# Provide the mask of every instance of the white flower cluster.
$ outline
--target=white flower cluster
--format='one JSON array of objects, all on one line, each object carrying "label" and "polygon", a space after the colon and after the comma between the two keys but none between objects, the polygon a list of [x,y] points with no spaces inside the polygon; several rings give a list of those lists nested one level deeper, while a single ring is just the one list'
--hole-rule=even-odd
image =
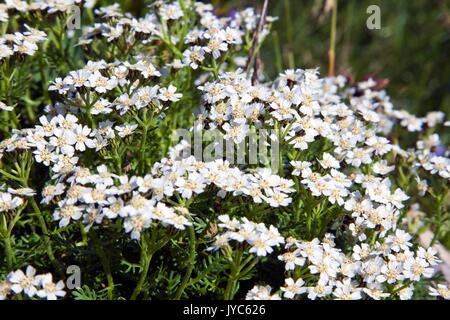
[{"label": "white flower cluster", "polygon": [[[131,109],[138,110],[150,106],[153,112],[158,113],[165,109],[168,103],[180,101],[182,94],[176,92],[176,88],[172,85],[166,88],[155,85],[148,85],[152,79],[159,78],[161,74],[152,63],[152,57],[138,56],[135,64],[124,62],[107,63],[103,60],[99,61],[89,61],[83,69],[72,71],[63,79],[58,77],[50,86],[48,91],[56,91],[64,98],[64,102],[70,107],[71,112],[81,111],[86,113],[86,109],[91,115],[108,114],[115,109],[121,116]],[[112,100],[106,95],[113,91],[120,91],[120,96],[113,95]]]},{"label": "white flower cluster", "polygon": [[64,184],[62,178],[55,184],[50,184],[45,187],[42,194],[44,203],[49,203],[58,197],[57,208],[53,214],[54,220],[59,221],[59,226],[64,227],[72,221],[81,219],[87,231],[94,224],[101,224],[105,218],[112,220],[123,217],[124,232],[131,233],[131,239],[139,239],[141,232],[145,229],[149,228],[152,222],[160,223],[164,226],[172,226],[177,229],[182,229],[191,224],[188,209],[181,207],[172,208],[150,196],[153,186],[149,175],[144,178],[134,176],[130,178],[125,175],[120,176],[109,172],[105,165],[97,166],[97,172],[92,174],[88,168],[77,167],[73,175],[69,177]]},{"label": "white flower cluster", "polygon": [[40,14],[51,14],[66,13],[70,12],[74,6],[79,6],[83,4],[84,7],[89,8],[93,7],[97,0],[36,0],[32,1],[16,0],[5,0],[4,3],[0,4],[0,21],[5,22],[9,21],[9,16],[8,11],[17,11],[21,13]]},{"label": "white flower cluster", "polygon": [[225,229],[225,232],[217,236],[212,246],[207,250],[217,250],[229,245],[229,241],[236,241],[239,243],[246,243],[249,247],[249,253],[253,253],[257,256],[265,256],[273,252],[273,248],[276,247],[285,242],[284,238],[280,234],[277,228],[272,225],[268,228],[262,223],[257,223],[250,221],[245,217],[239,220],[235,218],[231,218],[227,215],[222,215],[217,218],[222,223],[218,223],[218,227]]},{"label": "white flower cluster", "polygon": [[21,269],[9,273],[6,280],[0,283],[0,300],[5,300],[10,295],[24,294],[30,298],[36,297],[49,300],[57,300],[59,296],[61,298],[66,295],[64,282],[61,280],[54,284],[53,278],[51,273],[43,274],[36,274],[36,269],[31,266],[27,266],[25,273]]},{"label": "white flower cluster", "polygon": [[[258,257],[267,256],[283,243],[286,251],[277,258],[285,263],[285,285],[275,294],[271,287],[258,285],[248,292],[247,299],[310,298],[363,299],[412,298],[414,283],[433,276],[433,268],[440,262],[434,249],[414,248],[411,235],[401,229],[408,206],[408,179],[417,186],[417,194],[411,195],[412,200],[431,191],[426,180],[443,179],[443,190],[450,179],[450,154],[432,128],[449,125],[443,112],[430,112],[419,118],[404,110],[396,110],[379,82],[371,79],[351,85],[343,76],[320,78],[317,69],[285,70],[275,81],[259,82],[237,67],[246,64],[235,55],[251,47],[251,35],[258,34],[260,43],[267,34],[273,18],[267,16],[262,32],[257,31],[259,17],[252,8],[235,13],[233,17],[219,17],[214,14],[212,5],[190,0],[168,2],[156,1],[148,14],[140,18],[121,12],[119,4],[94,9],[99,22],[85,29],[79,43],[89,56],[101,46],[102,38],[110,50],[95,61],[88,61],[85,66],[53,81],[47,90],[59,95],[59,102],[46,106],[36,125],[32,128],[11,131],[11,135],[0,143],[0,160],[5,154],[17,152],[26,163],[36,162],[49,167],[51,179],[42,190],[40,200],[62,228],[78,221],[88,230],[94,225],[106,225],[115,220],[136,241],[145,230],[161,226],[173,232],[193,225],[195,198],[201,194],[215,195],[225,202],[235,197],[267,207],[281,216],[302,214],[305,218],[296,222],[311,228],[311,219],[318,223],[319,232],[305,241],[281,236],[277,227],[226,214],[218,216],[218,227],[222,229],[209,250],[229,248],[236,244]],[[270,140],[279,143],[280,172],[276,174],[267,168],[235,167],[223,159],[206,162],[200,161],[193,156],[180,156],[193,147],[185,141],[169,149],[168,156],[153,164],[149,172],[135,158],[125,164],[120,161],[136,156],[134,148],[126,146],[136,131],[143,138],[139,156],[148,156],[148,136],[166,135],[165,126],[151,120],[164,118],[171,104],[194,103],[197,95],[190,91],[191,82],[197,84],[202,98],[193,132],[220,130],[226,142],[243,143],[250,131],[262,129],[271,131]],[[35,276],[36,270],[29,265],[25,274],[20,269],[9,274],[6,281],[0,283],[0,300],[12,293],[51,299],[64,296],[63,282],[53,283],[51,274]],[[24,24],[24,31],[3,35],[0,39],[0,63],[16,56],[33,55],[47,34]],[[95,1],[67,0],[7,1],[0,5],[0,21],[8,21],[9,12],[33,13],[39,11],[53,14],[68,13],[72,5],[92,7]],[[0,186],[0,213],[18,211],[26,206],[26,198],[36,194],[31,188],[12,189]],[[400,147],[392,131],[396,124],[420,136],[415,145]],[[112,152],[125,151],[110,157],[121,157],[113,173],[109,162],[91,156],[95,151]],[[442,284],[429,288],[430,295],[450,299],[449,286]],[[350,241],[338,249],[332,233],[322,234],[333,231]],[[23,184],[21,178],[4,171],[5,177]],[[0,101],[0,110],[15,112],[13,107]],[[418,208],[414,204],[410,209],[416,215]],[[126,174],[136,171],[136,164],[140,175]],[[445,195],[437,195],[439,205]],[[29,155],[18,152],[32,149]]]},{"label": "white flower cluster", "polygon": [[53,172],[57,174],[68,174],[73,171],[80,158],[76,156],[76,152],[84,152],[87,148],[92,149],[99,150],[106,146],[110,137],[107,131],[100,128],[94,130],[84,125],[78,123],[78,118],[72,114],[64,115],[60,114],[50,119],[44,115],[39,118],[40,125],[36,125],[34,129],[26,130],[26,140],[29,146],[35,148],[33,152],[36,162],[41,163],[47,166],[51,166]]},{"label": "white flower cluster", "polygon": [[415,164],[417,167],[421,167],[431,174],[439,176],[450,181],[450,158],[442,155],[442,151],[440,152],[441,156],[435,152],[438,148],[442,148],[439,135],[433,134],[426,138],[427,139],[417,141],[417,150],[415,153],[417,160]]},{"label": "white flower cluster", "polygon": [[450,300],[450,286],[448,283],[447,285],[443,284],[437,284],[436,288],[434,287],[429,287],[429,293],[430,295],[435,297],[439,297],[446,300]]},{"label": "white flower cluster", "polygon": [[22,56],[33,56],[38,49],[38,44],[48,39],[46,33],[25,25],[26,31],[22,32],[16,32],[12,34],[5,34],[0,37],[0,62],[5,59],[12,57],[13,55]]},{"label": "white flower cluster", "polygon": [[[235,13],[235,17],[217,17],[213,12],[213,5],[187,0],[181,3],[177,1],[166,3],[161,2],[156,4],[156,9],[141,18],[136,18],[127,14],[122,13],[118,4],[100,8],[95,10],[96,15],[105,21],[83,29],[83,36],[80,41],[81,46],[92,43],[95,38],[104,38],[109,42],[120,42],[122,38],[128,50],[138,44],[147,44],[156,41],[162,41],[176,52],[176,59],[168,66],[178,70],[188,65],[193,69],[197,69],[209,55],[214,60],[219,58],[231,50],[239,50],[244,41],[244,35],[255,31],[259,17],[252,7]],[[181,39],[168,35],[168,24],[172,21],[177,21],[185,31]],[[194,8],[198,23],[188,28],[187,22],[181,19],[184,15],[183,10]],[[269,32],[266,24],[260,35],[260,41]],[[187,48],[182,52],[175,47],[179,44],[184,44]],[[266,16],[266,22],[270,24],[274,19]]]},{"label": "white flower cluster", "polygon": [[[392,150],[405,157],[412,156],[419,159],[425,169],[448,179],[450,167],[448,157],[438,156],[432,151],[439,145],[439,138],[437,134],[432,135],[427,142],[419,141],[417,150],[407,152],[384,137],[376,134],[389,134],[395,122],[402,122],[404,111],[398,111],[394,109],[385,91],[376,90],[374,81],[370,79],[344,91],[347,80],[343,77],[319,79],[317,70],[287,70],[280,76],[279,80],[273,83],[253,85],[241,71],[222,74],[219,81],[209,82],[199,87],[203,94],[203,104],[198,117],[197,131],[204,128],[211,130],[219,128],[225,133],[225,139],[239,143],[244,139],[250,128],[271,127],[278,122],[282,128],[282,138],[296,149],[305,151],[309,149],[311,144],[323,137],[332,142],[334,146],[333,153],[324,153],[325,159],[319,163],[325,169],[342,169],[340,162],[356,168],[366,165],[372,165],[374,173],[382,176],[387,174],[395,168],[381,158]],[[444,114],[440,112],[430,112],[423,120],[428,127],[433,127],[444,121]],[[329,190],[328,192],[347,195],[346,190]]]},{"label": "white flower cluster", "polygon": [[[322,242],[317,238],[310,241],[299,241],[290,237],[286,241],[286,252],[278,257],[285,264],[285,268],[288,273],[299,270],[302,275],[306,272],[316,277],[315,281],[303,279],[301,275],[295,280],[290,277],[285,280],[285,286],[280,288],[283,293],[284,298],[292,299],[306,293],[308,299],[328,298],[343,299],[361,299],[365,296],[377,300],[397,295],[401,299],[411,299],[414,287],[414,283],[423,278],[430,278],[433,274],[433,267],[440,262],[436,257],[436,251],[431,248],[427,250],[420,248],[415,253],[409,249],[412,245],[409,241],[412,237],[399,229],[395,233],[386,238],[384,242],[377,242],[372,245],[365,243],[354,246],[347,254],[335,247],[334,237],[330,234],[326,234]],[[247,299],[254,299],[261,288],[252,290],[252,294],[247,295]],[[445,296],[445,290],[440,286],[440,295]]]},{"label": "white flower cluster", "polygon": [[[350,226],[351,233],[361,241],[366,239],[365,229],[383,228],[380,236],[384,236],[388,230],[395,229],[400,211],[404,206],[403,202],[409,198],[402,189],[398,188],[392,191],[392,183],[388,175],[396,168],[385,159],[391,150],[406,158],[414,155],[414,151],[408,152],[376,133],[385,134],[389,133],[394,122],[400,119],[384,91],[378,91],[373,88],[375,84],[373,80],[357,84],[356,88],[343,90],[346,81],[343,77],[319,79],[316,70],[287,70],[275,84],[252,84],[241,72],[222,74],[220,80],[199,87],[203,92],[203,103],[195,130],[205,129],[212,130],[219,128],[225,133],[224,139],[238,143],[244,140],[251,127],[260,128],[273,126],[277,121],[282,127],[280,138],[301,151],[290,162],[293,169],[291,175],[301,177],[300,183],[316,197],[325,196],[331,204],[336,204],[351,212],[354,219]],[[431,154],[431,159],[423,164],[424,168],[448,179],[449,159],[441,156],[436,156],[431,151],[439,142],[439,137],[435,134],[427,142],[419,141],[417,152]],[[307,157],[312,143],[317,142],[321,136],[335,145],[312,161],[296,160]],[[426,118],[430,126],[443,121],[443,117],[435,113],[430,113]],[[420,189],[426,189],[426,182],[418,179]]]},{"label": "white flower cluster", "polygon": [[235,143],[241,143],[249,131],[250,125],[254,125],[257,129],[263,126],[263,115],[264,106],[261,102],[268,102],[270,95],[270,90],[263,85],[257,85],[253,86],[244,73],[239,72],[222,74],[220,81],[209,83],[209,82],[197,89],[202,90],[204,103],[197,118],[197,123],[196,130],[204,129],[213,130],[220,129],[225,133],[224,138]]},{"label": "white flower cluster", "polygon": [[178,192],[184,199],[190,199],[193,195],[202,193],[208,185],[214,185],[219,188],[218,196],[225,197],[227,193],[232,193],[233,196],[250,196],[255,203],[260,203],[264,202],[273,207],[286,206],[290,204],[292,200],[288,195],[295,191],[292,187],[294,183],[292,180],[282,178],[278,175],[274,175],[270,169],[262,168],[253,173],[246,173],[235,167],[231,167],[229,161],[218,160],[207,162],[197,161],[193,156],[179,160],[163,158],[160,163],[155,164],[152,172],[155,178],[159,176],[158,180],[155,180],[158,186],[155,190],[159,198],[163,196],[172,196],[174,191]]},{"label": "white flower cluster", "polygon": [[272,289],[269,285],[265,286],[256,285],[248,292],[246,296],[246,300],[281,300],[281,297],[277,294],[271,294]]},{"label": "white flower cluster", "polygon": [[[205,163],[198,161],[193,157],[183,159],[165,158],[160,162],[155,164],[151,173],[143,177],[120,175],[110,173],[105,165],[97,166],[97,173],[91,173],[88,168],[71,166],[72,175],[68,174],[58,176],[56,183],[49,184],[42,190],[42,203],[51,203],[57,197],[58,206],[53,215],[54,219],[59,222],[60,228],[68,225],[71,221],[81,219],[88,230],[93,224],[101,224],[104,218],[113,219],[120,217],[124,218],[124,227],[126,232],[131,232],[132,239],[138,239],[143,230],[150,227],[152,221],[160,221],[163,226],[172,226],[177,229],[182,229],[191,224],[188,210],[180,205],[173,208],[162,202],[175,195],[187,200],[191,199],[195,194],[203,193],[209,185],[214,185],[219,188],[219,194],[224,197],[228,191],[235,196],[250,196],[256,202],[266,201],[270,205],[274,207],[287,205],[291,200],[287,195],[293,191],[291,187],[293,182],[275,175],[264,169],[252,174],[246,174],[236,168],[231,168],[228,162],[218,161]],[[177,154],[173,147],[171,155]]]},{"label": "white flower cluster", "polygon": [[[370,78],[368,81],[359,83],[355,88],[347,89],[346,94],[350,97],[349,101],[353,110],[361,112],[365,120],[376,123],[375,130],[384,134],[389,134],[395,122],[399,124],[410,132],[421,132],[425,129],[431,129],[442,123],[446,126],[450,125],[450,121],[445,122],[445,113],[438,111],[427,112],[426,116],[420,118],[415,116],[404,110],[395,110],[389,100],[389,97],[384,90],[376,90],[377,83]],[[422,167],[432,174],[436,174],[445,179],[450,179],[450,163],[448,155],[444,156],[445,150],[438,150],[443,148],[441,144],[439,135],[435,133],[427,136],[424,140],[418,140],[416,144],[416,149],[410,150],[406,152],[394,144],[393,147],[395,151],[404,155],[413,157],[417,167]]]}]

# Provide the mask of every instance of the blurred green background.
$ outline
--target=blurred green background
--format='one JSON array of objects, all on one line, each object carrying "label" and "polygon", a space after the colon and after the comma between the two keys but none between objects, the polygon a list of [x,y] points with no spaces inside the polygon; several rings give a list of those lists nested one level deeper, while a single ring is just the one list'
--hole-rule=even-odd
[{"label": "blurred green background", "polygon": [[[369,75],[390,80],[387,89],[397,108],[404,108],[413,113],[422,115],[431,110],[441,110],[449,114],[450,108],[450,66],[448,62],[450,55],[450,1],[446,0],[338,0],[338,10],[336,48],[336,70],[340,72],[351,73],[358,81]],[[327,0],[269,0],[269,15],[276,16],[280,19],[274,23],[272,34],[266,39],[262,52],[266,73],[273,75],[281,69],[292,67],[310,68],[319,67],[323,75],[327,74],[331,15]],[[229,15],[231,11],[251,6],[261,9],[264,0],[212,0],[219,15]],[[381,30],[369,30],[366,26],[366,21],[369,15],[366,11],[369,5],[378,5],[381,10]],[[141,16],[146,5],[154,2],[150,0],[121,0],[122,7],[126,10]],[[105,5],[113,1],[104,0]]]}]

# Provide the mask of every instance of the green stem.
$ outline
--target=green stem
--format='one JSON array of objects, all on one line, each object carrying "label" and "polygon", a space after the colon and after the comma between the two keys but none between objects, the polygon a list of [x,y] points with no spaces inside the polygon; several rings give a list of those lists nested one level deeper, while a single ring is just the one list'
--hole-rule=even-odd
[{"label": "green stem", "polygon": [[101,263],[107,280],[108,286],[108,299],[111,300],[113,299],[114,283],[114,281],[112,275],[110,263],[110,259],[109,258],[105,252],[103,247],[97,235],[93,229],[92,228],[90,234],[95,247],[96,251]]},{"label": "green stem", "polygon": [[139,171],[138,171],[141,175],[144,174],[145,166],[145,154],[144,150],[146,145],[148,132],[147,114],[147,109],[144,109],[143,114],[143,119],[144,125],[143,130],[143,134],[140,148]]},{"label": "green stem", "polygon": [[332,0],[332,19],[330,33],[330,42],[328,55],[329,61],[329,70],[328,74],[330,77],[335,75],[335,53],[336,41],[337,19],[337,12],[338,0]]},{"label": "green stem", "polygon": [[141,272],[139,277],[138,282],[131,296],[130,300],[136,300],[141,291],[147,277],[148,272],[149,268],[154,252],[156,251],[154,247],[155,243],[155,236],[156,232],[153,232],[152,236],[153,237],[149,238],[147,233],[142,234],[141,247],[141,265],[143,265],[143,268]]},{"label": "green stem", "polygon": [[284,10],[286,25],[285,23],[288,46],[287,54],[288,60],[288,67],[290,68],[294,68],[295,66],[295,62],[293,50],[294,46],[293,35],[293,31],[292,27],[293,25],[291,17],[291,15],[290,0],[285,0],[284,3]]},{"label": "green stem", "polygon": [[54,264],[59,269],[60,266],[55,258],[52,247],[50,242],[49,233],[45,220],[42,213],[39,208],[35,200],[34,196],[29,199],[30,203],[38,218],[39,223],[43,234],[44,241],[44,245],[46,249],[47,254],[52,264]]},{"label": "green stem", "polygon": [[[34,196],[29,198],[29,202],[38,218],[38,221],[43,234],[44,244],[46,251],[50,261],[58,271],[58,273],[62,271],[60,263],[56,260],[54,255],[49,236],[49,232],[43,215],[36,201]],[[28,188],[29,186],[28,182],[29,176],[29,171],[21,170],[22,179],[22,183],[23,187]]]},{"label": "green stem", "polygon": [[194,227],[192,226],[193,227],[189,227],[189,264],[181,284],[176,293],[175,298],[177,300],[179,300],[185,289],[191,276],[195,264],[196,250],[195,252],[196,244],[196,240]]},{"label": "green stem", "polygon": [[4,239],[4,247],[7,265],[8,270],[11,271],[12,271],[13,267],[14,255],[12,248],[11,240],[11,236],[9,235],[7,235]]},{"label": "green stem", "polygon": [[439,236],[442,224],[442,204],[444,197],[443,195],[437,195],[437,214],[435,230],[433,238],[430,244],[430,247],[432,247],[435,243]]},{"label": "green stem", "polygon": [[242,252],[240,251],[239,251],[236,256],[231,265],[231,271],[230,276],[228,279],[227,284],[224,295],[224,300],[232,300],[234,296],[234,292],[238,281],[239,280],[240,266],[242,256]]},{"label": "green stem", "polygon": [[[240,273],[242,277],[246,276],[255,266],[258,262],[258,261],[257,257],[255,260],[253,256],[249,256],[245,262],[241,265],[240,269]],[[249,262],[250,262],[247,266],[245,265]],[[245,268],[245,269],[242,268],[246,267]]]}]

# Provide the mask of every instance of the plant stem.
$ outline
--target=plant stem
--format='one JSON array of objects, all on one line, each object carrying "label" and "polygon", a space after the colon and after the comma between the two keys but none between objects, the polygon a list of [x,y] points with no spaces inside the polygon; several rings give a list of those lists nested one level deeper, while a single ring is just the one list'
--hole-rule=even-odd
[{"label": "plant stem", "polygon": [[227,285],[224,296],[224,300],[232,300],[234,295],[234,291],[237,283],[237,278],[236,280],[237,274],[237,273],[235,269],[233,268],[232,272],[229,279],[228,280]]},{"label": "plant stem", "polygon": [[58,262],[55,258],[52,247],[50,242],[49,233],[45,220],[42,213],[39,208],[39,207],[36,202],[34,196],[32,196],[29,201],[38,218],[39,223],[43,234],[44,241],[44,245],[46,249],[47,254],[52,264],[59,270],[60,266]]},{"label": "plant stem", "polygon": [[4,247],[7,265],[8,270],[11,271],[12,271],[13,267],[14,256],[11,243],[11,237],[12,236],[8,235],[4,238]]},{"label": "plant stem", "polygon": [[275,56],[275,63],[276,69],[278,73],[282,73],[283,71],[283,60],[281,51],[280,47],[280,43],[279,36],[277,31],[273,31],[273,37]]},{"label": "plant stem", "polygon": [[195,252],[196,246],[196,242],[195,231],[193,226],[192,226],[190,227],[189,228],[189,264],[181,284],[176,293],[175,298],[177,300],[179,300],[187,285],[192,273],[195,264],[196,250]]},{"label": "plant stem", "polygon": [[247,60],[247,64],[246,69],[248,79],[250,76],[251,71],[258,52],[259,44],[259,38],[261,33],[262,33],[264,25],[266,20],[266,16],[268,7],[268,0],[264,0],[263,7],[260,16],[258,26],[255,32],[252,40],[252,44],[250,50]]},{"label": "plant stem", "polygon": [[[44,244],[47,254],[51,262],[57,270],[58,272],[62,271],[60,263],[56,260],[53,251],[52,247],[50,242],[49,233],[44,217],[36,201],[34,196],[30,196],[29,202],[38,218],[38,221],[43,234]],[[23,187],[28,188],[29,186],[28,182],[29,176],[29,170],[26,174],[23,169],[21,173],[22,175],[22,183]]]},{"label": "plant stem", "polygon": [[330,33],[330,43],[328,55],[329,61],[329,70],[328,75],[331,77],[335,75],[335,51],[336,41],[337,19],[337,12],[338,0],[332,0],[332,19]]},{"label": "plant stem", "polygon": [[141,242],[141,257],[140,259],[143,266],[138,282],[131,296],[130,300],[135,300],[140,293],[147,277],[147,276],[152,258],[155,251],[153,247],[154,247],[154,243],[155,237],[156,232],[153,232],[152,236],[153,237],[149,238],[147,233],[143,234]]},{"label": "plant stem", "polygon": [[[243,277],[249,273],[255,266],[258,263],[258,259],[253,257],[254,256],[249,256],[246,260],[240,267],[240,273],[242,276]],[[245,269],[242,268],[246,267],[245,268]],[[249,263],[248,265],[246,264]]]},{"label": "plant stem", "polygon": [[435,230],[434,235],[430,244],[430,247],[432,247],[435,243],[439,236],[442,224],[442,204],[444,197],[444,195],[437,195],[437,214]]},{"label": "plant stem", "polygon": [[142,287],[146,279],[148,272],[149,268],[153,255],[152,253],[151,253],[147,255],[144,260],[144,268],[140,275],[137,285],[130,299],[131,300],[136,300],[137,296],[138,296],[142,289]]},{"label": "plant stem", "polygon": [[112,276],[109,258],[106,254],[100,241],[100,240],[97,235],[93,229],[92,228],[90,233],[91,237],[92,241],[93,240],[96,251],[101,263],[107,280],[108,286],[108,300],[112,300],[113,296],[114,286],[114,281]]},{"label": "plant stem", "polygon": [[295,66],[295,62],[293,50],[294,46],[293,37],[293,31],[292,27],[293,23],[292,22],[291,15],[290,0],[284,0],[284,10],[286,25],[285,23],[288,46],[287,55],[288,61],[288,67],[290,68],[294,68]]},{"label": "plant stem", "polygon": [[224,295],[224,300],[232,300],[234,296],[234,292],[239,278],[240,266],[242,256],[242,252],[238,250],[238,253],[233,261],[231,265],[231,273],[229,278],[227,282],[227,284]]},{"label": "plant stem", "polygon": [[147,109],[144,109],[143,114],[143,120],[144,124],[143,131],[143,135],[142,139],[139,154],[140,152],[139,167],[139,171],[138,171],[141,175],[144,174],[145,166],[145,153],[144,151],[146,144],[148,132],[147,113]]}]

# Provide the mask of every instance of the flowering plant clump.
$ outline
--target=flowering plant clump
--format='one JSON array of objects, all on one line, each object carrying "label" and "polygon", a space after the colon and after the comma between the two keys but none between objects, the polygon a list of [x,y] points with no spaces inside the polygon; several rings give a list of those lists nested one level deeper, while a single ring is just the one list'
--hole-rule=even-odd
[{"label": "flowering plant clump", "polygon": [[[187,0],[153,3],[142,18],[123,12],[118,4],[99,8],[94,0],[36,1],[7,0],[0,7],[0,236],[1,242],[0,299],[182,299],[202,297],[218,299],[411,299],[424,290],[432,297],[450,299],[450,288],[440,272],[441,259],[435,245],[450,232],[449,208],[450,154],[442,145],[439,133],[450,126],[443,112],[429,112],[422,118],[395,107],[376,79],[354,82],[343,76],[321,77],[317,69],[289,69],[272,79],[265,75],[258,53],[275,19],[250,7],[227,18],[215,15],[213,5]],[[429,244],[418,241],[423,231],[433,232]],[[74,17],[80,20],[80,29],[66,22]],[[67,274],[68,266],[78,266],[79,274]],[[69,277],[77,277],[74,287],[62,281]]]}]

